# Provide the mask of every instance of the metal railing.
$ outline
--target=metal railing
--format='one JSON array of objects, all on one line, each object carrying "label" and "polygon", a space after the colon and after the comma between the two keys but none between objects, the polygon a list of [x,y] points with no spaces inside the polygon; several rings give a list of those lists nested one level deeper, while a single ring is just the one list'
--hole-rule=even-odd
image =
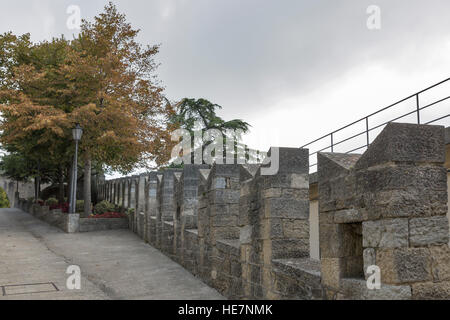
[{"label": "metal railing", "polygon": [[[363,145],[357,145],[357,147],[340,153],[351,153],[359,150],[368,148],[372,140],[376,138],[375,130],[380,129],[391,122],[397,121],[411,115],[416,115],[415,119],[412,123],[423,124],[431,124],[448,118],[449,122],[445,125],[450,125],[450,103],[445,104],[443,108],[439,110],[439,115],[431,120],[426,122],[421,121],[422,111],[429,108],[438,106],[442,107],[444,102],[450,99],[450,86],[446,92],[448,95],[421,106],[421,96],[433,89],[443,87],[445,83],[450,84],[450,77],[427,88],[415,93],[392,104],[351,123],[306,144],[300,148],[313,148],[328,140],[331,144],[319,147],[320,149],[310,153],[310,171],[313,172],[317,166],[317,160],[313,158],[320,152],[335,152],[337,146],[341,146],[345,143],[362,136],[365,141]],[[372,127],[370,125],[370,121],[373,117],[402,104],[403,103],[413,101],[413,110],[398,116],[388,121],[384,121],[380,124],[377,124]],[[364,131],[353,134],[340,140],[336,140],[337,135],[347,129],[355,126],[361,124],[365,126]]]}]

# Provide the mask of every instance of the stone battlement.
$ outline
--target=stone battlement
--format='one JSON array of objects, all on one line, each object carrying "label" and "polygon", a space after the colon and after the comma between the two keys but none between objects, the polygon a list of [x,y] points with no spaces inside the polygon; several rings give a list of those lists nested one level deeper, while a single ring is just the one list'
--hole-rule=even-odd
[{"label": "stone battlement", "polygon": [[[260,167],[252,165],[185,165],[183,169],[172,169],[108,181],[99,187],[99,197],[135,211],[129,217],[129,227],[143,239],[229,298],[240,299],[450,299],[450,268],[448,200],[449,129],[437,126],[390,123],[363,155],[324,153],[318,154],[318,173],[309,176],[309,153],[307,149],[278,148],[280,160],[278,174],[263,176]],[[372,290],[367,289],[367,267],[377,265],[381,271],[381,289]]]}]

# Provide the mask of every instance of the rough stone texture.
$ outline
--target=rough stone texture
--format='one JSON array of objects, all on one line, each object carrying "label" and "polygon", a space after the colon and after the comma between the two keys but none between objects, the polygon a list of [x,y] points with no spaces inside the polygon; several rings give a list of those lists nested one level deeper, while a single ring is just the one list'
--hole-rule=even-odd
[{"label": "rough stone texture", "polygon": [[432,260],[432,273],[434,281],[450,281],[450,250],[448,245],[443,245],[439,246],[434,246],[430,247],[430,249]]},{"label": "rough stone texture", "polygon": [[409,233],[410,245],[415,247],[432,245],[441,244],[447,244],[449,240],[449,227],[448,220],[446,216],[437,216],[439,217],[416,218],[410,219],[409,224]]},{"label": "rough stone texture", "polygon": [[431,265],[431,259],[430,250],[427,248],[398,248],[394,249],[381,249],[377,250],[376,261],[381,270],[381,279],[382,283],[393,284],[398,284],[407,283],[428,281],[432,280]]},{"label": "rough stone texture", "polygon": [[274,270],[273,268],[274,286],[274,291],[280,299],[311,300],[322,299],[323,295],[321,283],[320,263],[317,261],[305,258],[301,258],[299,259],[287,259],[273,260]]},{"label": "rough stone texture", "polygon": [[[215,165],[210,169],[206,167],[187,166],[180,170],[168,170],[150,174],[145,187],[145,213],[143,223],[138,221],[139,213],[130,218],[130,228],[141,234],[143,229],[150,243],[227,297],[236,299],[380,299],[442,298],[448,296],[449,266],[447,203],[447,171],[443,164],[443,127],[389,124],[363,155],[326,153],[318,155],[318,172],[314,175],[308,175],[309,151],[292,148],[272,148],[267,155],[280,154],[279,170],[273,175],[263,175],[265,169],[276,162],[262,165]],[[319,239],[321,259],[320,264],[309,259],[309,201],[311,197],[310,182],[315,182],[313,198],[319,200]],[[368,290],[366,284],[367,266],[378,265],[381,270],[382,289]],[[30,205],[30,210],[38,216],[48,216],[42,209]],[[106,182],[105,194],[115,187],[116,181]]]},{"label": "rough stone texture", "polygon": [[144,190],[147,192],[147,196],[145,200],[146,212],[145,210],[147,226],[146,232],[147,230],[146,240],[155,247],[156,243],[156,234],[157,230],[156,229],[158,212],[159,208],[159,202],[157,194],[158,193],[159,183],[156,172],[151,172],[149,176],[146,189]]},{"label": "rough stone texture", "polygon": [[446,281],[442,282],[437,282],[439,283],[431,282],[413,284],[412,287],[413,299],[420,300],[450,300],[450,281]]},{"label": "rough stone texture", "polygon": [[201,196],[201,216],[199,216],[199,224],[205,224],[205,228],[199,228],[199,237],[202,239],[201,244],[201,260],[200,267],[208,282],[222,293],[228,295],[237,296],[241,295],[238,289],[240,286],[237,281],[231,274],[231,260],[238,262],[240,254],[237,252],[232,259],[229,249],[239,243],[240,230],[238,226],[240,186],[240,174],[246,172],[242,170],[241,165],[224,165],[214,164],[209,174],[205,186],[206,190]]},{"label": "rough stone texture", "polygon": [[80,218],[79,221],[79,232],[90,232],[106,230],[124,229],[128,229],[128,219],[123,218],[113,219],[100,219],[84,218]]},{"label": "rough stone texture", "polygon": [[[243,286],[246,297],[253,299],[269,298],[274,299],[283,295],[289,296],[286,286],[296,287],[294,283],[289,284],[284,270],[274,271],[273,260],[286,259],[304,258],[309,256],[309,196],[308,151],[300,149],[279,148],[280,166],[277,174],[269,176],[262,175],[259,169],[254,179],[243,183],[240,201],[240,213],[241,233],[243,256]],[[272,150],[267,154],[272,155]],[[296,164],[292,165],[293,160]],[[305,292],[304,297],[308,296]]]},{"label": "rough stone texture", "polygon": [[441,126],[389,123],[373,142],[368,149],[356,164],[357,169],[365,168],[388,162],[414,162],[443,163],[445,160],[444,146],[445,142],[445,132]]},{"label": "rough stone texture", "polygon": [[363,221],[363,216],[361,212],[357,210],[353,209],[347,209],[345,210],[340,210],[335,212],[334,217],[334,222],[337,223],[350,223],[359,222]]},{"label": "rough stone texture", "polygon": [[80,216],[79,214],[63,214],[60,209],[56,210],[49,210],[50,207],[37,205],[27,200],[19,198],[18,203],[19,208],[28,213],[35,216],[35,217],[61,229],[63,231],[67,233],[74,233],[79,232]]},{"label": "rough stone texture", "polygon": [[175,236],[174,223],[174,214],[177,210],[175,189],[176,185],[176,180],[175,173],[181,173],[181,169],[166,169],[162,174],[161,182],[159,185],[158,201],[159,205],[157,220],[158,220],[157,235],[157,242],[162,252],[169,255],[169,257],[174,258],[175,256],[174,247],[174,243],[173,241]]},{"label": "rough stone texture", "polygon": [[368,248],[378,247],[379,248],[387,248],[408,247],[408,219],[390,219],[388,220],[368,221],[362,223],[363,237],[363,247]]},{"label": "rough stone texture", "polygon": [[75,233],[79,231],[80,217],[80,215],[78,214],[68,214],[67,217],[67,221],[66,228],[64,231],[68,233]]},{"label": "rough stone texture", "polygon": [[343,297],[343,299],[352,300],[356,299],[357,300],[409,300],[412,298],[411,287],[407,285],[398,286],[386,285],[382,285],[380,289],[370,290],[367,288],[367,284],[365,280],[353,279],[342,279],[340,284]]},{"label": "rough stone texture", "polygon": [[137,232],[138,236],[141,238],[145,237],[144,236],[144,232],[145,232],[144,228],[145,224],[144,219],[145,217],[144,212],[139,212],[137,213],[136,213],[138,217]]},{"label": "rough stone texture", "polygon": [[[411,298],[410,285],[417,285],[430,282],[443,283],[448,280],[448,240],[449,226],[447,216],[447,171],[444,165],[444,131],[442,127],[434,126],[408,125],[392,123],[388,125],[361,157],[339,154],[318,154],[319,227],[322,274],[322,281],[325,291],[324,297],[328,299],[367,299],[389,297],[396,299]],[[367,277],[366,270],[369,265],[378,265],[381,271],[382,290],[374,293],[364,289],[364,282]],[[441,290],[445,297],[445,285],[440,284],[430,287],[423,285],[433,297],[438,295],[433,292]]]}]

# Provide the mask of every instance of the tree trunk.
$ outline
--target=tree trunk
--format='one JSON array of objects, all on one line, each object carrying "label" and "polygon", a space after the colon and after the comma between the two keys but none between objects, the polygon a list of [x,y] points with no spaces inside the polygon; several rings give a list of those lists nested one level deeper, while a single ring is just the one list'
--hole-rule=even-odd
[{"label": "tree trunk", "polygon": [[34,186],[35,190],[34,199],[34,203],[37,203],[38,197],[38,180],[37,176],[35,177],[34,178]]},{"label": "tree trunk", "polygon": [[36,200],[37,202],[40,198],[41,192],[41,178],[42,177],[38,176],[37,181],[37,200]]},{"label": "tree trunk", "polygon": [[60,204],[64,203],[65,188],[64,187],[64,171],[63,166],[60,166],[59,171],[59,187],[58,200]]},{"label": "tree trunk", "polygon": [[91,161],[90,156],[86,156],[84,163],[84,175],[83,180],[84,186],[83,184],[84,202],[84,216],[87,217],[91,214]]}]

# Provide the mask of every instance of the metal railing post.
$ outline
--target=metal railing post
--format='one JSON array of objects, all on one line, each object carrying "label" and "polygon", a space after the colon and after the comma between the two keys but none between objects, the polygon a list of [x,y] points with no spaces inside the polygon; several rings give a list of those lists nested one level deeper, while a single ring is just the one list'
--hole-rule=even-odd
[{"label": "metal railing post", "polygon": [[331,152],[334,152],[334,147],[333,143],[334,145],[333,138],[333,133],[331,133],[330,137],[331,135]]},{"label": "metal railing post", "polygon": [[[450,77],[440,82],[426,88],[387,106],[346,125],[328,134],[326,134],[318,138],[303,146],[302,148],[314,146],[316,142],[318,143],[329,138],[331,139],[331,145],[310,154],[312,156],[320,152],[325,152],[325,150],[331,150],[334,154],[334,134],[341,132],[345,129],[353,126],[365,120],[366,126],[365,131],[360,132],[352,136],[337,141],[335,145],[340,145],[350,140],[363,135],[366,134],[366,143],[367,144],[346,153],[348,153],[359,150],[365,147],[369,148],[370,144],[370,132],[383,127],[387,124],[398,120],[407,117],[414,115],[416,112],[417,120],[417,124],[422,124],[420,111],[439,104],[445,101],[450,101],[450,95],[434,101],[430,103],[428,102],[421,107],[420,94],[427,92],[432,89],[441,85],[441,84],[450,82]],[[401,104],[401,103],[408,102],[408,106],[414,96],[416,101],[416,109],[413,109],[408,112],[389,121],[378,124],[376,119],[372,121],[374,127],[369,128],[369,118]],[[448,113],[446,115],[439,117],[427,122],[424,120],[423,124],[427,125],[450,117]],[[374,137],[376,137],[378,133],[374,132]],[[318,165],[317,164],[309,165],[312,167]],[[405,122],[411,122],[409,119]]]},{"label": "metal railing post", "polygon": [[416,98],[417,114],[417,123],[420,124],[420,109],[419,94],[416,94]]},{"label": "metal railing post", "polygon": [[367,148],[368,148],[370,143],[369,136],[369,124],[368,117],[365,118],[366,122],[366,134],[367,144]]}]

